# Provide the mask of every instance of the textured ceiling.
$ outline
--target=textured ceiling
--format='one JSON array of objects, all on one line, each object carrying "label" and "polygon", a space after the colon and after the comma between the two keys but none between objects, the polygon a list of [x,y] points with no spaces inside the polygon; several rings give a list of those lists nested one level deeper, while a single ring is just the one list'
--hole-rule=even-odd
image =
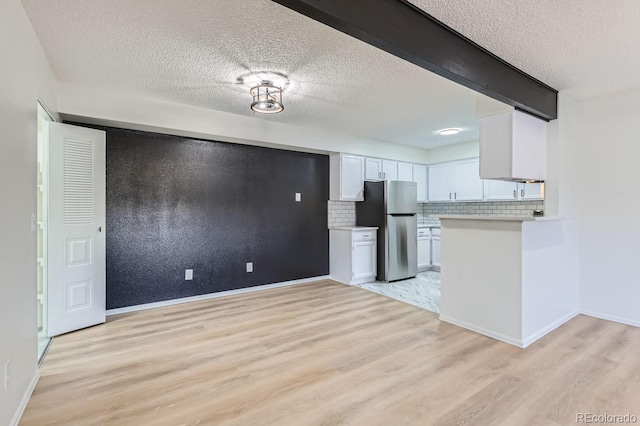
[{"label": "textured ceiling", "polygon": [[[62,81],[101,88],[120,90],[156,98],[292,124],[329,129],[341,133],[428,148],[477,138],[476,98],[483,109],[505,110],[505,105],[456,84],[267,0],[197,0],[181,1],[159,0],[22,0],[57,77]],[[284,96],[285,112],[272,116],[256,115],[249,110],[251,99],[247,89],[236,80],[245,73],[264,70],[280,72],[289,76],[291,83]],[[459,135],[446,137],[437,135],[435,131],[448,127],[458,127],[464,130]]]},{"label": "textured ceiling", "polygon": [[415,5],[511,64],[558,90],[566,90],[569,95],[579,100],[633,88],[640,87],[640,1],[636,0],[442,0],[409,0]]}]

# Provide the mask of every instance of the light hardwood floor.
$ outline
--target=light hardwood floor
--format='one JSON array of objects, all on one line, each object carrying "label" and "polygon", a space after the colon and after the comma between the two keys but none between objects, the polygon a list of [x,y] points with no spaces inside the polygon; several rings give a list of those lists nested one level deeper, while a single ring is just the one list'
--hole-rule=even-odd
[{"label": "light hardwood floor", "polygon": [[581,316],[523,350],[439,321],[436,314],[354,287],[326,281],[115,316],[105,324],[56,338],[41,368],[42,375],[20,424],[25,425],[438,425],[575,425],[577,412],[634,414],[640,418],[640,329]]}]

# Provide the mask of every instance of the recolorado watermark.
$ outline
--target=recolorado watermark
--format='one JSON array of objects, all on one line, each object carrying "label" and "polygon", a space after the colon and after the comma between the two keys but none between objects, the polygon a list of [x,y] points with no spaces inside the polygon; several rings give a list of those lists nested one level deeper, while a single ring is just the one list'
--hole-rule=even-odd
[{"label": "recolorado watermark", "polygon": [[637,423],[637,416],[629,413],[625,414],[612,414],[604,413],[606,414],[583,413],[576,413],[576,423],[595,424],[632,424]]}]

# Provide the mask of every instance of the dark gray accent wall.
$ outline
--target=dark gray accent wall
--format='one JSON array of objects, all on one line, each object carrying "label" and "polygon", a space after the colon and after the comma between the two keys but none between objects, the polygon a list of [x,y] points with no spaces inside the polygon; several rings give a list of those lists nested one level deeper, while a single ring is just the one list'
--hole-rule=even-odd
[{"label": "dark gray accent wall", "polygon": [[[243,145],[190,139],[174,136],[111,128],[107,128],[106,254],[107,266],[107,308],[111,309],[329,274],[327,207],[329,178],[328,156]],[[194,269],[193,281],[184,281],[185,269]],[[254,273],[246,273],[246,262],[254,262]],[[295,202],[295,192],[301,192],[302,202]]]}]

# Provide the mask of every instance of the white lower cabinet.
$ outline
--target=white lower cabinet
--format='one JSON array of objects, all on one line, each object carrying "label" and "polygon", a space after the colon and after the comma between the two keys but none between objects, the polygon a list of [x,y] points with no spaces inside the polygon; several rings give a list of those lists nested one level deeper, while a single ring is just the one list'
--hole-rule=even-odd
[{"label": "white lower cabinet", "polygon": [[441,264],[440,265],[441,253],[441,232],[440,228],[433,228],[431,238],[431,266],[436,268],[440,268]]},{"label": "white lower cabinet", "polygon": [[419,228],[417,235],[417,266],[419,271],[423,271],[427,269],[431,266],[431,232],[429,228]]},{"label": "white lower cabinet", "polygon": [[336,227],[330,229],[330,275],[333,280],[347,284],[358,284],[375,281],[377,273],[377,228],[373,227]]},{"label": "white lower cabinet", "polygon": [[368,280],[375,276],[377,271],[376,266],[376,241],[368,241],[366,242],[355,242],[352,246],[352,274],[351,281]]}]

